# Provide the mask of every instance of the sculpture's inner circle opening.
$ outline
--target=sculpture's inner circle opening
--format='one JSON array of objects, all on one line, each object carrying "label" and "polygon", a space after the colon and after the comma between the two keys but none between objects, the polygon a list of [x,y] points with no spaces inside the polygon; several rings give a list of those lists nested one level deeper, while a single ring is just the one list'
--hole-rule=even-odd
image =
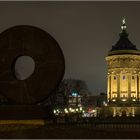
[{"label": "sculpture's inner circle opening", "polygon": [[15,76],[18,80],[24,80],[30,77],[33,73],[35,69],[35,62],[32,57],[28,56],[21,56],[17,58],[15,62],[14,68],[14,72]]}]

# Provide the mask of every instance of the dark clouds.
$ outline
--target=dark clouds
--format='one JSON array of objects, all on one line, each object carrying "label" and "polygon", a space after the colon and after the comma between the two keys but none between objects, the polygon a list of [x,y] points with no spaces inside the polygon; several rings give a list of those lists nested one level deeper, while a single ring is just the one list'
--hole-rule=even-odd
[{"label": "dark clouds", "polygon": [[70,78],[81,79],[86,81],[90,90],[93,94],[97,94],[100,92],[106,92],[106,77],[107,69],[105,61],[105,57],[107,53],[118,39],[119,37],[118,35],[120,31],[121,21],[122,17],[126,16],[126,20],[130,39],[140,50],[140,2],[78,2],[44,2],[0,2],[0,32],[12,26],[21,24],[32,25],[37,26],[45,30],[53,36],[57,41],[61,47],[64,53],[66,61],[66,68],[65,77]]}]

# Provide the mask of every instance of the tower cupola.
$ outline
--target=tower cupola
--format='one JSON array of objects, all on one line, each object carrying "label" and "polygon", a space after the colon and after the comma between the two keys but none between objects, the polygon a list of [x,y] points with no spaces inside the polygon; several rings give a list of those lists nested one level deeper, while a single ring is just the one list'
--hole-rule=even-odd
[{"label": "tower cupola", "polygon": [[133,43],[129,40],[128,36],[130,35],[128,34],[126,28],[127,30],[126,22],[125,18],[123,18],[121,27],[121,31],[119,35],[120,37],[116,44],[112,46],[112,49],[110,50],[108,55],[127,54],[140,54],[140,52]]}]

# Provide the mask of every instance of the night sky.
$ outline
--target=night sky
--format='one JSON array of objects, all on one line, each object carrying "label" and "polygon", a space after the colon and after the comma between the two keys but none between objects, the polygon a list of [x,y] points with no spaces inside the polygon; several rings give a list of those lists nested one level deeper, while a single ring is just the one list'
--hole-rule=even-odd
[{"label": "night sky", "polygon": [[106,80],[107,68],[105,58],[108,52],[111,48],[117,41],[119,39],[119,35],[122,17],[126,18],[127,29],[129,34],[129,39],[136,45],[139,50],[140,48],[140,2],[93,2],[95,1],[87,2],[49,2],[46,1],[42,2],[37,2],[0,2],[0,33],[11,26],[20,25],[31,25],[36,26],[43,29],[53,36],[57,41],[62,49],[66,60],[66,65],[65,78],[80,79],[86,81],[90,91],[94,94],[98,94],[101,92],[106,92]]}]

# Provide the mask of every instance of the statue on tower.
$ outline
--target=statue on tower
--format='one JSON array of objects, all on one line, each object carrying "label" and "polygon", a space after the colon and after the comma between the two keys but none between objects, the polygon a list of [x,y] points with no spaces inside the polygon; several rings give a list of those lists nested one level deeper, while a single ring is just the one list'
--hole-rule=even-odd
[{"label": "statue on tower", "polygon": [[126,30],[126,21],[124,17],[122,20],[122,26],[121,27],[122,31]]}]

